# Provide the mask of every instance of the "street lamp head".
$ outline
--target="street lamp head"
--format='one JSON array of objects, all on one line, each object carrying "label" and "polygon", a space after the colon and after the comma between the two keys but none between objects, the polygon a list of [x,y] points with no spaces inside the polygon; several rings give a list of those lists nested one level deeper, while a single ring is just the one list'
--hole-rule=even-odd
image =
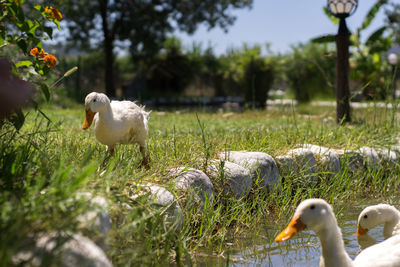
[{"label": "street lamp head", "polygon": [[387,58],[389,63],[390,64],[394,66],[397,65],[398,61],[398,55],[395,53],[390,53]]},{"label": "street lamp head", "polygon": [[355,11],[358,5],[358,0],[327,0],[327,7],[330,13],[336,17],[341,18],[345,18],[353,14]]}]

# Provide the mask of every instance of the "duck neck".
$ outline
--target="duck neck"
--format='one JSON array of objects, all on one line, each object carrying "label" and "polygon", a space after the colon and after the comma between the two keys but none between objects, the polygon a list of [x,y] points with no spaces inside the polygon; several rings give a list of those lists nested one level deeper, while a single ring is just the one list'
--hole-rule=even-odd
[{"label": "duck neck", "polygon": [[330,267],[339,266],[348,267],[353,266],[351,258],[348,255],[345,250],[341,232],[341,231],[337,224],[335,219],[335,224],[331,223],[330,225],[327,225],[317,233],[319,238],[321,242],[322,250],[322,257],[326,267]]},{"label": "duck neck", "polygon": [[385,238],[387,238],[393,235],[393,230],[394,232],[395,228],[399,222],[400,218],[400,214],[395,208],[391,207],[387,209],[386,208],[383,212],[382,210],[382,216],[381,216],[384,220],[384,226],[383,233]]},{"label": "duck neck", "polygon": [[99,117],[101,121],[109,121],[113,118],[113,114],[110,103],[107,103],[104,108],[100,111],[99,112]]}]

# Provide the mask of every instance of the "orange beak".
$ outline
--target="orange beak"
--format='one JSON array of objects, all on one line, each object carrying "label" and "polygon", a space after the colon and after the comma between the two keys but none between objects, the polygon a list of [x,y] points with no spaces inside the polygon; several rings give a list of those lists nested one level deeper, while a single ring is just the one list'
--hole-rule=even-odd
[{"label": "orange beak", "polygon": [[305,229],[306,227],[307,226],[303,224],[300,219],[300,216],[299,216],[295,218],[292,218],[287,227],[276,237],[274,241],[277,242],[281,242],[289,239],[295,235],[297,233]]},{"label": "orange beak", "polygon": [[94,112],[93,112],[90,108],[86,110],[85,119],[83,123],[82,128],[83,130],[87,130],[91,125],[94,117],[96,113]]},{"label": "orange beak", "polygon": [[368,231],[368,229],[365,229],[363,228],[359,225],[358,224],[357,233],[353,234],[353,236],[358,236],[366,234]]}]

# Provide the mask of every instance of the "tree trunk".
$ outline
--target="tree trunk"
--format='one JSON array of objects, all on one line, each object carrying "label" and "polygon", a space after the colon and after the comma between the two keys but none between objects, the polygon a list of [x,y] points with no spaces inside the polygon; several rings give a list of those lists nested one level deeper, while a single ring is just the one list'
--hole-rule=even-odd
[{"label": "tree trunk", "polygon": [[108,40],[111,38],[105,38],[104,43],[105,63],[106,64],[105,69],[105,81],[106,95],[110,97],[115,97],[116,93],[114,85],[114,80],[113,65],[114,61],[113,52],[113,40]]},{"label": "tree trunk", "polygon": [[349,82],[349,33],[346,26],[345,19],[341,17],[340,22],[339,31],[336,37],[337,54],[336,75],[336,100],[337,104],[336,111],[336,119],[337,123],[349,122],[351,121],[350,114],[350,106],[349,101],[350,97]]},{"label": "tree trunk", "polygon": [[105,74],[104,72],[105,83],[106,95],[109,97],[115,97],[116,93],[114,82],[113,64],[114,62],[113,48],[114,36],[113,32],[109,28],[107,17],[108,18],[107,8],[108,8],[108,0],[99,0],[100,11],[102,19],[102,26],[104,38],[103,45],[105,60]]}]

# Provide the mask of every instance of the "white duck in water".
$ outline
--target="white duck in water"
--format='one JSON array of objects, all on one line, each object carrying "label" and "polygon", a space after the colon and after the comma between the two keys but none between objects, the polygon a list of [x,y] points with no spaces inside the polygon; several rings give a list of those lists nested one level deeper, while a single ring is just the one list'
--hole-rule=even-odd
[{"label": "white duck in water", "polygon": [[352,261],[346,252],[343,241],[341,231],[337,224],[336,218],[330,205],[325,201],[321,199],[307,199],[299,204],[288,226],[275,238],[275,242],[279,242],[287,240],[297,233],[307,228],[314,231],[320,239],[322,250],[322,255],[320,261],[320,266],[331,267],[377,267],[400,266],[400,235],[393,236],[383,242],[370,247],[364,250]]},{"label": "white duck in water", "polygon": [[113,155],[115,146],[117,144],[133,144],[138,143],[143,157],[143,163],[146,167],[148,164],[148,160],[146,156],[145,144],[148,133],[148,128],[149,112],[146,112],[143,107],[141,107],[130,101],[114,101],[110,102],[109,98],[105,94],[93,92],[86,96],[85,101],[86,116],[82,127],[83,131],[89,128],[94,120],[95,136],[99,142],[107,146],[111,155]]},{"label": "white duck in water", "polygon": [[379,204],[377,205],[369,206],[364,209],[360,214],[358,220],[357,235],[363,235],[367,233],[371,229],[380,224],[384,224],[383,232],[385,239],[400,233],[400,212],[394,207],[390,205],[386,204]]}]

